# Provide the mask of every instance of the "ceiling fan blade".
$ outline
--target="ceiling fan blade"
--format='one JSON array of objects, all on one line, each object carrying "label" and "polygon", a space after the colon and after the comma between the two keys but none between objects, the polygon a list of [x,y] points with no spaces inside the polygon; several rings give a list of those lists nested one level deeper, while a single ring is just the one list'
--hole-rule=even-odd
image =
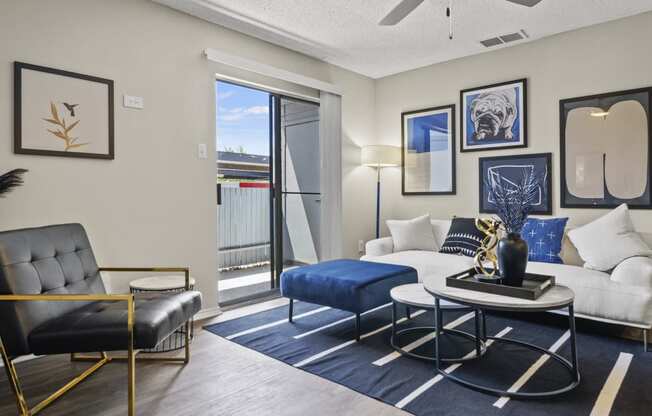
[{"label": "ceiling fan blade", "polygon": [[402,0],[399,4],[392,9],[379,23],[379,25],[388,26],[394,25],[398,23],[402,20],[422,3],[425,0]]},{"label": "ceiling fan blade", "polygon": [[517,4],[529,7],[532,7],[538,4],[538,3],[543,0],[506,0],[508,1]]}]

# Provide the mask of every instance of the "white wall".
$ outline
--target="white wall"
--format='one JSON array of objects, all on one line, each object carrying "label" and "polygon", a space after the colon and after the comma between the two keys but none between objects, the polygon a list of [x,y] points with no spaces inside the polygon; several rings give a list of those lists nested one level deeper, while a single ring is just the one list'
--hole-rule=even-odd
[{"label": "white wall", "polygon": [[[649,44],[652,37],[652,12],[642,15],[562,34],[525,44],[422,68],[376,80],[376,132],[378,143],[400,145],[400,115],[403,111],[455,103],[459,123],[459,91],[463,89],[522,78],[528,78],[528,149],[523,149],[464,153],[457,153],[457,196],[401,196],[400,169],[389,171],[383,190],[388,203],[386,210],[392,217],[407,218],[430,212],[434,218],[449,218],[453,215],[470,216],[478,215],[478,157],[520,153],[553,152],[553,214],[557,216],[569,216],[571,224],[580,224],[604,214],[606,210],[586,209],[560,209],[559,188],[559,99],[648,86],[652,85],[652,49]],[[652,231],[652,216],[649,211],[639,210],[632,214],[636,226],[643,231]],[[459,150],[459,132],[456,145]]]},{"label": "white wall", "polygon": [[[345,145],[344,180],[344,204],[345,254],[356,256],[356,245],[347,241],[371,235],[374,220],[357,210],[367,206],[356,198],[373,198],[357,186],[372,188],[373,172],[356,167],[360,161],[353,156],[358,145],[373,140],[374,85],[372,80],[290,51],[197,19],[145,0],[4,0],[0,6],[0,105],[0,168],[4,171],[19,167],[29,169],[24,186],[0,202],[0,230],[65,222],[80,222],[86,226],[100,264],[121,266],[188,265],[196,278],[207,308],[216,307],[217,243],[216,228],[215,159],[198,160],[197,143],[208,143],[210,156],[215,154],[214,89],[216,66],[202,57],[201,52],[206,47],[216,47],[273,65],[341,85],[346,90],[343,100]],[[112,161],[17,155],[12,152],[13,122],[13,61],[21,61],[104,77],[115,80],[115,128],[116,158]],[[123,93],[145,97],[145,110],[126,109],[121,106]],[[128,277],[114,277],[110,281],[117,290],[125,290]],[[356,195],[355,203],[348,197]]]}]

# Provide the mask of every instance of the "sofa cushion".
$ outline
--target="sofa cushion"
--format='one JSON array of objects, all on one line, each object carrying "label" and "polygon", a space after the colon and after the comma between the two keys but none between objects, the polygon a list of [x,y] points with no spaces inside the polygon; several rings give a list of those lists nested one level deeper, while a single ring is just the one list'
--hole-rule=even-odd
[{"label": "sofa cushion", "polygon": [[471,257],[475,255],[485,236],[476,226],[474,218],[454,218],[452,222],[446,238],[440,250],[441,253],[452,254],[458,254]]},{"label": "sofa cushion", "polygon": [[620,206],[603,216],[588,224],[570,231],[569,236],[585,263],[584,267],[602,271],[607,271],[612,269],[627,258],[637,256],[652,256],[652,251],[635,230],[626,204],[621,204]]},{"label": "sofa cushion", "polygon": [[610,278],[610,274],[577,266],[534,262],[528,262],[527,272],[551,275],[555,275],[556,283],[571,288],[575,293],[575,299],[574,304],[576,313],[590,316],[622,322],[652,324],[652,291],[650,287],[641,287],[614,281]]},{"label": "sofa cushion", "polygon": [[[28,340],[31,351],[36,355],[78,352],[89,352],[126,350],[128,341],[127,326],[127,305],[125,301],[100,301],[91,303],[46,322],[34,329],[29,335]],[[188,320],[201,309],[201,294],[195,290],[172,294],[146,293],[135,295],[134,334],[134,349],[149,349],[155,346]]]},{"label": "sofa cushion", "polygon": [[617,266],[614,269],[611,274],[611,280],[617,282],[635,286],[639,286],[647,289],[652,288],[652,259],[648,257],[632,257],[623,261]]},{"label": "sofa cushion", "polygon": [[420,282],[424,282],[424,279],[433,275],[448,276],[473,267],[473,259],[465,256],[453,255],[436,252],[414,251],[397,252],[377,257],[371,256],[364,256],[362,260],[384,263],[403,265],[412,267],[417,270],[418,277]]},{"label": "sofa cushion", "polygon": [[433,251],[437,248],[429,214],[409,220],[387,220],[386,222],[393,240],[393,246],[395,251],[415,250],[424,250]]},{"label": "sofa cushion", "polygon": [[562,243],[564,236],[564,231],[568,218],[563,218],[541,219],[531,217],[526,220],[521,233],[522,237],[528,244],[528,260],[551,263],[563,263],[562,259],[560,255],[562,248]]}]

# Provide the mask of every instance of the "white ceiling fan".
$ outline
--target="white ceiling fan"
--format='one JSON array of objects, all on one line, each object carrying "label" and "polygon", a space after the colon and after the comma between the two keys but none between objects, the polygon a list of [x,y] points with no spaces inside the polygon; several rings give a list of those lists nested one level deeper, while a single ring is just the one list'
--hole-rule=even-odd
[{"label": "white ceiling fan", "polygon": [[[380,26],[392,26],[397,24],[418,7],[425,0],[401,0],[379,23]],[[506,0],[506,1],[528,7],[533,7],[543,0]],[[452,0],[449,0],[449,5],[446,9],[446,15],[449,19],[450,26],[449,33],[449,38],[452,39],[452,16],[451,12]]]}]

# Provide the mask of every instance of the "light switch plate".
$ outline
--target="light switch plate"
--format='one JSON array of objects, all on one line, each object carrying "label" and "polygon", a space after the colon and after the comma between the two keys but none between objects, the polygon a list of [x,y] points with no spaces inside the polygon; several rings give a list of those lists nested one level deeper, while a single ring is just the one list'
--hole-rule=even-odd
[{"label": "light switch plate", "polygon": [[125,108],[143,109],[144,107],[144,101],[143,97],[124,95],[123,98],[123,104]]},{"label": "light switch plate", "polygon": [[198,155],[199,159],[207,159],[208,155],[207,149],[207,145],[204,143],[200,143],[198,146]]}]

